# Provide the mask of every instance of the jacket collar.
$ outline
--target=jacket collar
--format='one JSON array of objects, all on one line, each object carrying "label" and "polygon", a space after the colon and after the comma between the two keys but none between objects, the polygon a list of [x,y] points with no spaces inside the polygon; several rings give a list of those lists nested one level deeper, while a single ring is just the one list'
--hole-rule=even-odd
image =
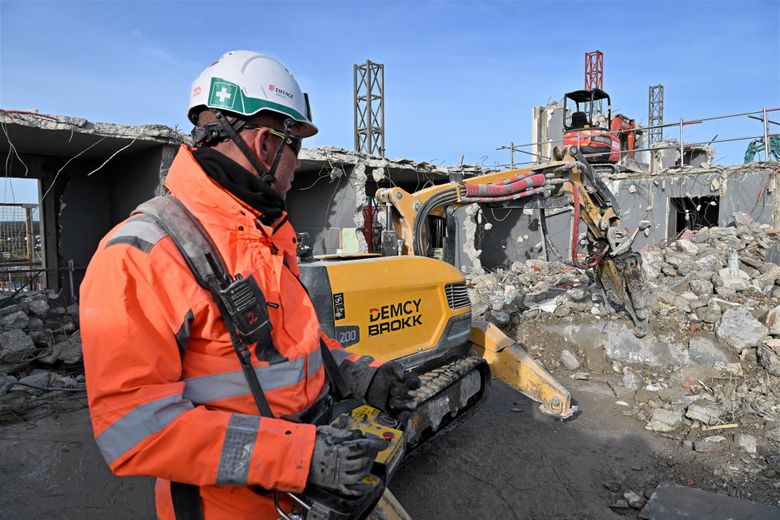
[{"label": "jacket collar", "polygon": [[[257,210],[246,204],[226,190],[207,175],[194,157],[189,147],[182,144],[170,168],[164,184],[173,195],[182,201],[201,222],[208,223],[212,226],[224,228],[236,228],[240,221],[248,225],[255,225],[268,236],[274,235],[274,227],[287,220],[287,213],[283,212],[282,217],[273,225],[269,226],[261,223],[258,219],[261,213]],[[281,227],[289,226],[289,222],[284,222]]]}]

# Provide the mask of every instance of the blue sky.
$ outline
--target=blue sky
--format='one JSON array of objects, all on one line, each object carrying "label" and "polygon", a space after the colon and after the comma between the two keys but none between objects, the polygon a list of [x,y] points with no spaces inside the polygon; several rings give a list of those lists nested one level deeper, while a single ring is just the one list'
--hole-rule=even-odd
[{"label": "blue sky", "polygon": [[[494,148],[508,143],[530,143],[531,109],[583,85],[584,52],[600,49],[605,55],[604,88],[611,94],[615,110],[646,123],[648,86],[661,83],[665,88],[666,122],[780,107],[780,1],[729,1],[447,2],[248,2],[0,1],[0,106],[128,124],[160,123],[190,130],[185,115],[189,86],[201,70],[227,49],[248,49],[269,52],[284,61],[310,96],[320,133],[305,144],[353,147],[352,65],[370,59],[385,65],[387,156],[454,165],[460,162],[492,164],[508,162],[508,153]],[[761,123],[744,118],[686,128],[686,141],[761,134]],[[717,146],[716,158],[723,163],[740,163],[747,143]],[[676,130],[665,130],[666,137],[677,137]]]}]

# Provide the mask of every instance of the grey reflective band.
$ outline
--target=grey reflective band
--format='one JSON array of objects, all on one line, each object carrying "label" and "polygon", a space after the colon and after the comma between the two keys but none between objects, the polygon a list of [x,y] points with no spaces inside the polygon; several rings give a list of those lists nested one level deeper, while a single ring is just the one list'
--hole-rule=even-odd
[{"label": "grey reflective band", "polygon": [[147,437],[158,432],[167,426],[179,416],[193,408],[193,404],[183,399],[182,395],[174,394],[142,405],[134,409],[121,418],[100,434],[96,439],[97,444],[106,462],[110,464]]},{"label": "grey reflective band", "polygon": [[[235,370],[211,375],[201,376],[185,379],[184,398],[196,404],[201,404],[222,399],[248,394],[250,390],[242,370]],[[295,385],[314,375],[322,366],[321,354],[319,350],[308,354],[308,372],[306,369],[306,357],[295,358],[289,361],[261,367],[253,367],[262,387],[265,392],[284,387]]]},{"label": "grey reflective band", "polygon": [[338,364],[341,364],[348,356],[352,354],[352,353],[346,350],[338,349],[332,349],[330,350],[336,360]]},{"label": "grey reflective band", "polygon": [[260,417],[234,413],[231,417],[228,424],[220,458],[216,481],[216,485],[246,486],[247,479],[260,422]]},{"label": "grey reflective band", "polygon": [[130,219],[117,230],[111,237],[107,243],[106,247],[117,244],[127,244],[140,250],[147,253],[166,235],[154,222],[143,216],[137,216]]}]

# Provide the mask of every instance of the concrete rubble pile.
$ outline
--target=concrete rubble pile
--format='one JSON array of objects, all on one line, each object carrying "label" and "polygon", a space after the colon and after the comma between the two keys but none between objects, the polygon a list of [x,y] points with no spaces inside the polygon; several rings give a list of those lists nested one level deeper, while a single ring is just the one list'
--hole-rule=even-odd
[{"label": "concrete rubble pile", "polygon": [[81,342],[79,330],[78,305],[65,306],[52,305],[58,295],[45,292],[36,292],[0,300],[0,421],[5,415],[18,416],[39,405],[49,404],[64,396],[79,395],[83,397],[84,383]]},{"label": "concrete rubble pile", "polygon": [[644,248],[641,253],[651,307],[650,332],[642,340],[633,336],[629,318],[607,305],[593,275],[559,262],[532,260],[513,263],[509,269],[467,277],[475,318],[489,320],[519,340],[549,368],[569,370],[573,379],[615,381],[611,386],[625,415],[637,417],[649,431],[677,440],[681,448],[696,453],[736,453],[744,461],[721,469],[721,473],[746,474],[760,472],[776,480],[780,475],[780,371],[780,239],[768,226],[755,224],[746,214],[736,214],[734,227],[687,230],[677,239],[663,245]]}]

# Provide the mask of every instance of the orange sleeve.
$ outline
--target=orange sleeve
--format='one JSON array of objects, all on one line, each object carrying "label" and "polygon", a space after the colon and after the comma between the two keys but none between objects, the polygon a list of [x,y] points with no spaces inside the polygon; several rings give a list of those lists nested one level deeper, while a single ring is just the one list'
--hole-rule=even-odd
[{"label": "orange sleeve", "polygon": [[113,472],[118,475],[151,475],[175,481],[200,485],[259,485],[265,488],[300,491],[305,487],[315,440],[315,426],[281,420],[208,409],[195,405],[183,397],[182,362],[176,334],[188,314],[196,320],[205,311],[210,294],[198,286],[169,237],[160,237],[154,244],[112,240],[110,232],[90,263],[81,287],[81,327],[88,398],[94,433],[99,448]]}]

